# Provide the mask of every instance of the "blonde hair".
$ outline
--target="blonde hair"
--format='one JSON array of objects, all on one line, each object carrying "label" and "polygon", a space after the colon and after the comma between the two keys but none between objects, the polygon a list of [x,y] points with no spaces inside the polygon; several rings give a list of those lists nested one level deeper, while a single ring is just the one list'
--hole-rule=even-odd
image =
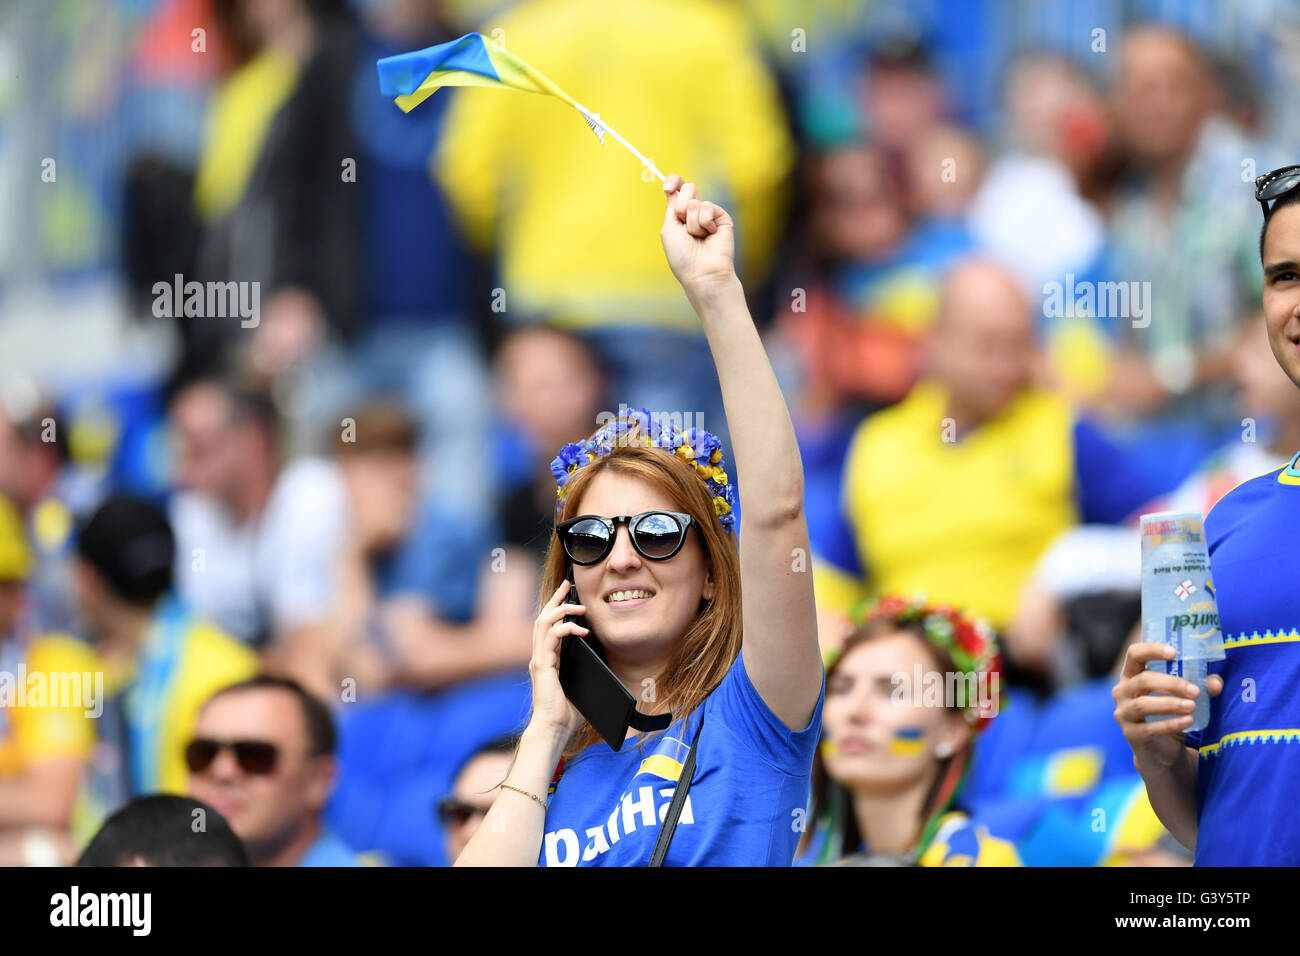
[{"label": "blonde hair", "polygon": [[[576,470],[568,480],[557,523],[577,515],[583,495],[597,475],[607,472],[637,478],[666,492],[677,510],[690,514],[698,530],[707,568],[713,573],[714,599],[702,602],[697,615],[677,641],[662,673],[657,676],[657,702],[680,719],[690,715],[721,681],[741,650],[742,628],[739,558],[733,537],[722,530],[709,490],[690,464],[664,450],[634,444],[617,446],[609,453]],[[541,573],[539,607],[549,600],[566,576],[568,559],[558,539],[553,533]],[[566,756],[574,755],[601,738],[585,721],[566,747]]]}]

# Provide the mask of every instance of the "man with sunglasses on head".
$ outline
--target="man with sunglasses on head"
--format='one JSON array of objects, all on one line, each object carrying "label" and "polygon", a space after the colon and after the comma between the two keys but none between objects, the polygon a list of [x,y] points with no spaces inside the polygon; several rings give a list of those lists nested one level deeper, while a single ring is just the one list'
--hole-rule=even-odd
[{"label": "man with sunglasses on head", "polygon": [[244,843],[253,866],[351,867],[361,865],[355,854],[322,824],[321,815],[334,783],[336,734],[328,707],[292,680],[260,675],[216,692],[201,709],[193,737],[185,748],[190,795],[210,805],[222,814]]},{"label": "man with sunglasses on head", "polygon": [[[1210,719],[1203,731],[1187,733],[1198,688],[1181,678],[1146,669],[1148,662],[1173,658],[1173,648],[1163,643],[1137,643],[1130,646],[1121,680],[1114,690],[1117,718],[1131,746],[1153,808],[1170,832],[1196,854],[1196,865],[1300,865],[1300,820],[1294,813],[1300,760],[1300,698],[1294,690],[1300,681],[1300,575],[1295,566],[1295,542],[1300,535],[1300,456],[1299,452],[1285,465],[1242,483],[1218,501],[1204,521],[1226,658],[1209,664]],[[1282,370],[1300,388],[1300,165],[1277,169],[1256,180],[1256,197],[1265,212],[1259,245],[1264,277],[1263,309],[1269,345]]]}]

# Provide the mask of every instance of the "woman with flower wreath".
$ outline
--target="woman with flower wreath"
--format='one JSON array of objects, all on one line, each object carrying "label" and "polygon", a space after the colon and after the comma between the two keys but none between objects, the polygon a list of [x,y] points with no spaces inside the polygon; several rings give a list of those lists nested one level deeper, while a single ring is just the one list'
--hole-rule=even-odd
[{"label": "woman with flower wreath", "polygon": [[[509,772],[483,824],[457,860],[457,865],[646,865],[651,859],[678,786],[689,782],[664,865],[790,865],[802,828],[813,757],[820,731],[823,688],[803,505],[803,475],[791,420],[734,271],[733,221],[723,209],[697,198],[694,186],[673,175],[665,183],[667,206],[661,236],[670,267],[700,318],[715,360],[742,488],[740,502],[717,439],[699,429],[681,431],[646,410],[608,422],[586,441],[565,446],[552,464],[558,483],[557,526],[544,564],[530,667],[534,707]],[[563,693],[559,677],[561,641],[589,637],[598,640],[610,668],[648,715],[672,715],[665,731],[629,733],[618,751],[601,740]],[[567,602],[570,572],[578,595],[577,604]],[[736,504],[743,505],[744,535],[739,535]]]},{"label": "woman with flower wreath", "polygon": [[950,607],[888,595],[857,613],[855,629],[828,658],[823,741],[815,774],[811,826],[800,848],[798,864],[1021,865],[1012,842],[993,836],[959,810],[963,786],[973,760],[976,738],[998,712],[1001,660],[992,631],[983,623],[969,620]]}]

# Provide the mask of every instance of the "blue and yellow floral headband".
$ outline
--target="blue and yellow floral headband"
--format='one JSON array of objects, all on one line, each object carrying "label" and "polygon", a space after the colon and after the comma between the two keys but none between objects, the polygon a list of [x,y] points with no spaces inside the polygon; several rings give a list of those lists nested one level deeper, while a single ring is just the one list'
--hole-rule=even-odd
[{"label": "blue and yellow floral headband", "polygon": [[562,508],[569,479],[578,469],[612,453],[616,447],[640,446],[657,448],[675,456],[692,467],[708,489],[715,512],[725,532],[734,533],[736,492],[726,471],[720,440],[710,432],[694,427],[684,430],[673,426],[668,416],[653,415],[645,408],[629,410],[599,429],[587,440],[564,445],[550,466],[557,483],[557,515]]}]

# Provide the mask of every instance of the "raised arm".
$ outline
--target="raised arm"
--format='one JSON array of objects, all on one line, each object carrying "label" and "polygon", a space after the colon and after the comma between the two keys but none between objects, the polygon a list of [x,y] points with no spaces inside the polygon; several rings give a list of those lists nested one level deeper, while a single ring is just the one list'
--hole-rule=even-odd
[{"label": "raised arm", "polygon": [[803,509],[803,469],[789,413],[747,305],[734,265],[734,233],[731,217],[714,203],[699,201],[694,185],[673,174],[664,184],[668,202],[661,236],[669,263],[702,323],[717,369],[731,437],[741,505],[740,559],[746,672],[766,704],[790,729],[804,729],[815,707],[822,681],[807,529]]}]

